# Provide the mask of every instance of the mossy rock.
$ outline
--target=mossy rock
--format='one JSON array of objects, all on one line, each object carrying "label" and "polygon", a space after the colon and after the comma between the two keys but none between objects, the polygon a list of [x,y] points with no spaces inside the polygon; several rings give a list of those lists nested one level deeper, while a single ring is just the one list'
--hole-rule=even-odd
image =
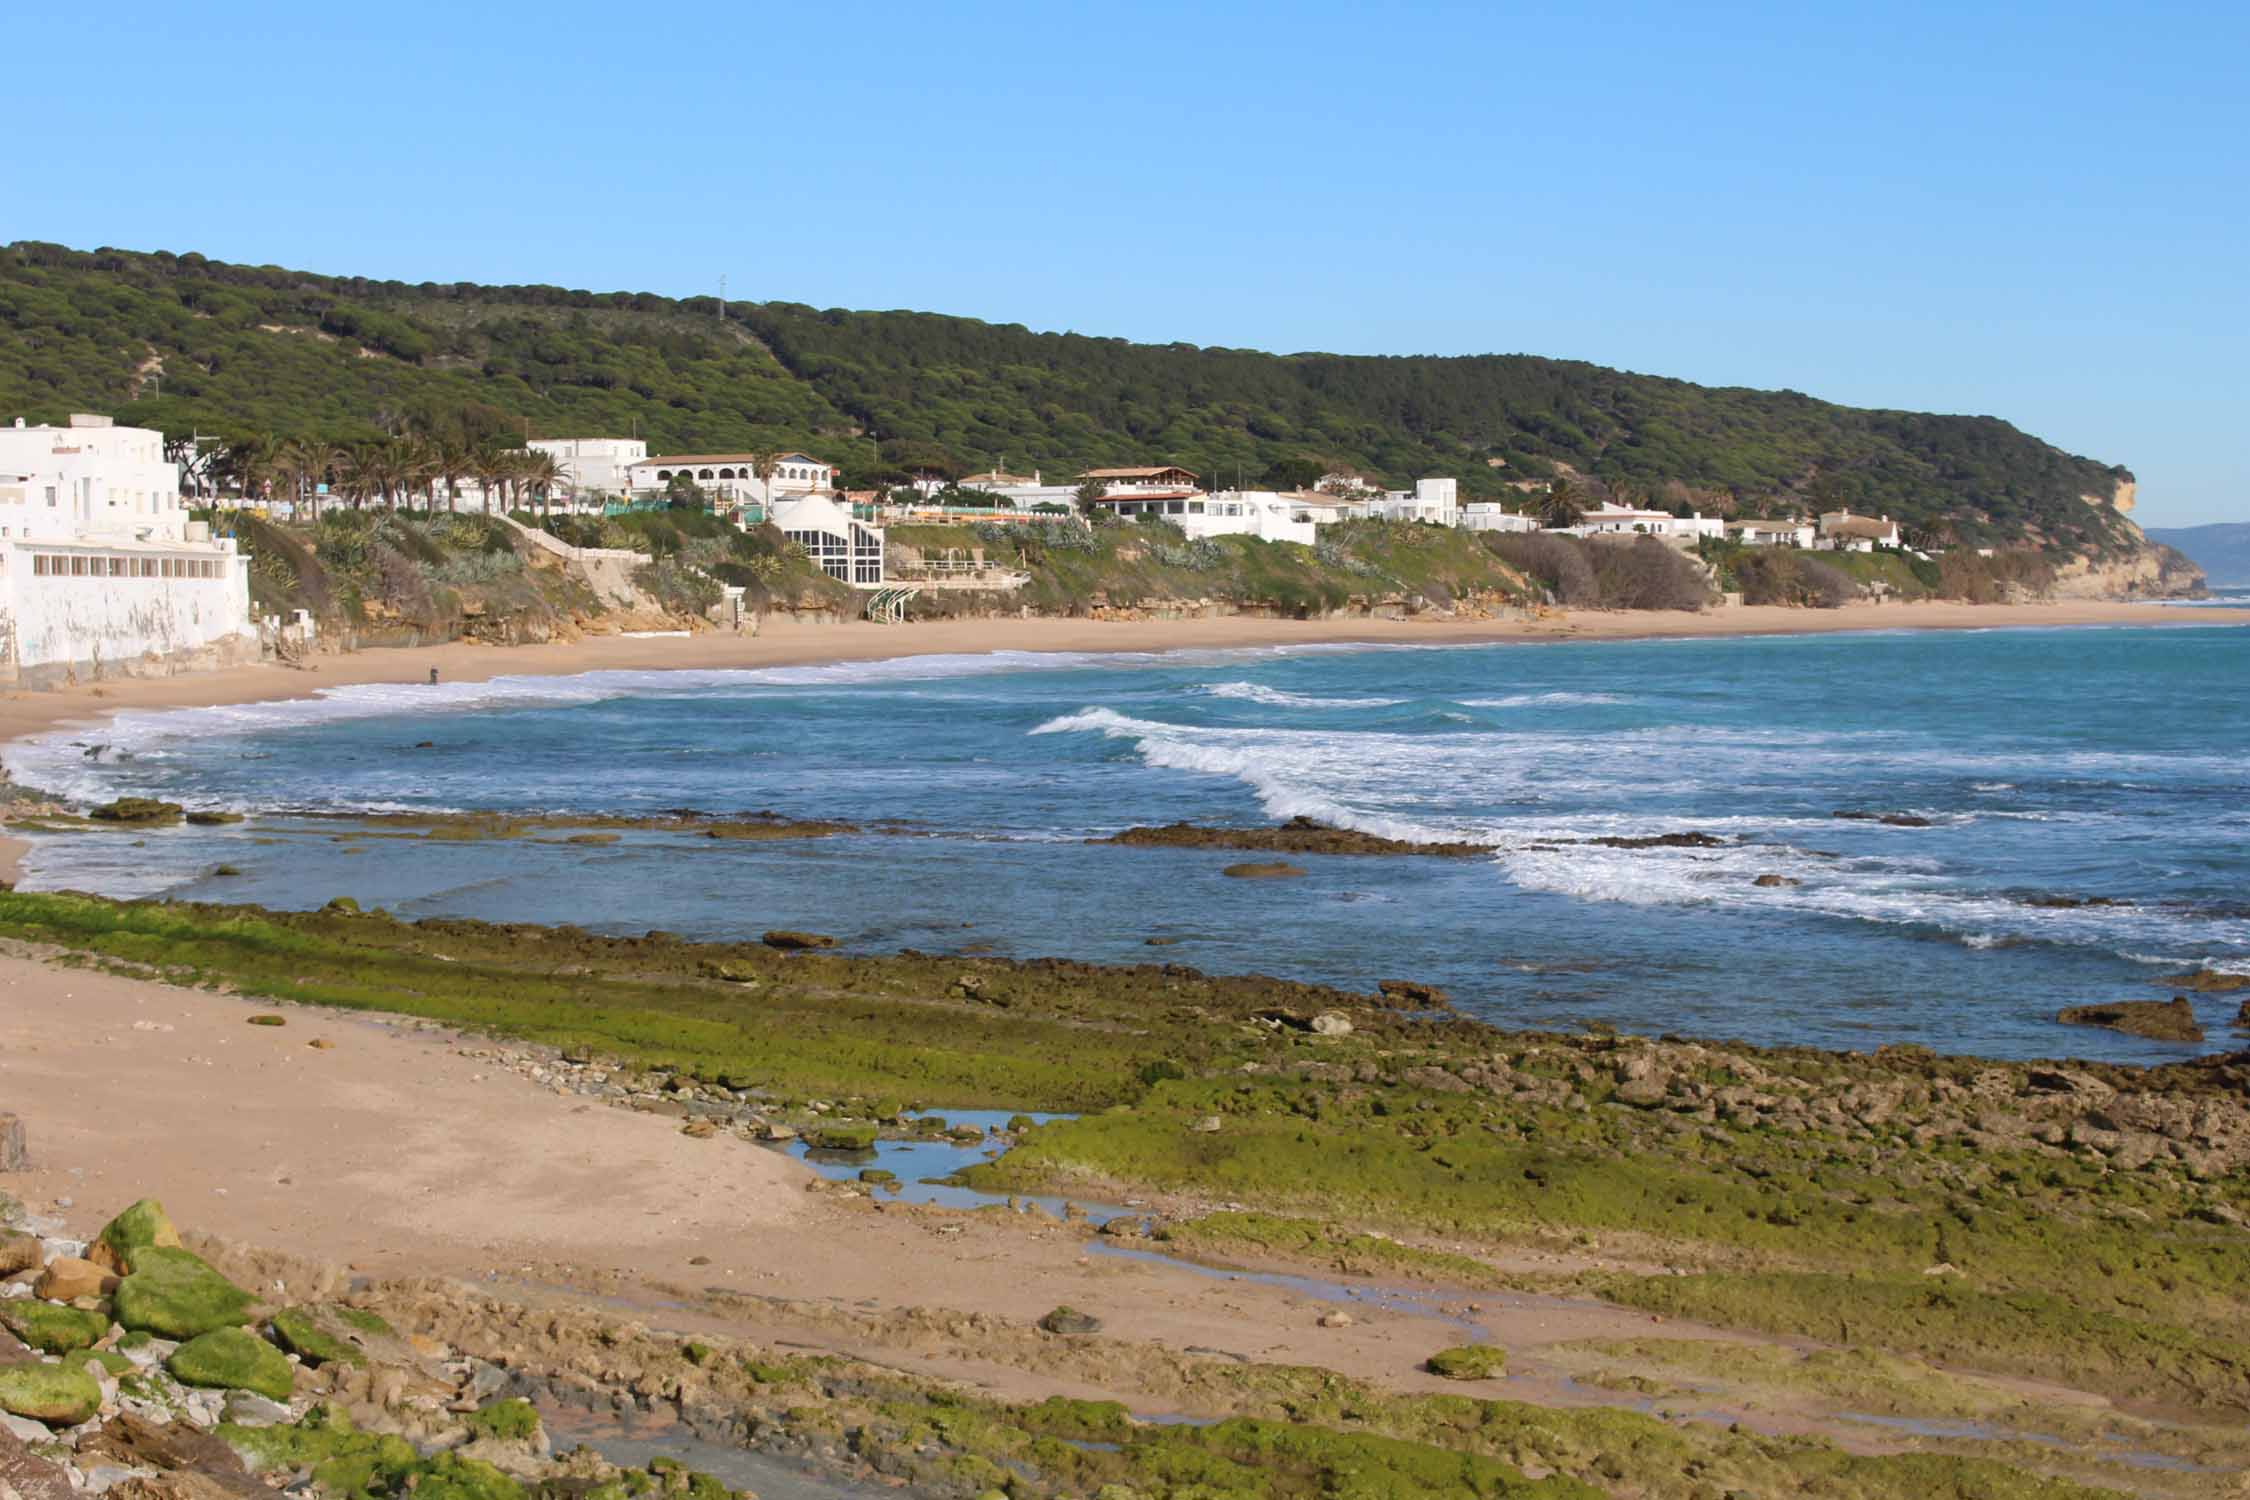
[{"label": "mossy rock", "polygon": [[334,916],[359,915],[362,911],[361,904],[354,898],[347,896],[340,896],[330,899],[321,909],[322,914]]},{"label": "mossy rock", "polygon": [[139,797],[125,797],[92,809],[88,816],[95,821],[122,825],[153,826],[173,823],[181,820],[184,810],[180,804]]},{"label": "mossy rock", "polygon": [[103,1313],[34,1300],[20,1300],[0,1304],[0,1323],[27,1345],[50,1354],[62,1354],[90,1347],[108,1332],[110,1319]]},{"label": "mossy rock", "polygon": [[362,1334],[387,1338],[397,1338],[395,1331],[387,1321],[378,1314],[362,1309],[345,1306],[333,1306],[326,1309],[346,1325]]},{"label": "mossy rock", "polygon": [[133,1271],[120,1282],[115,1294],[116,1318],[125,1328],[183,1340],[247,1322],[255,1298],[220,1275],[202,1259],[183,1249],[150,1246],[133,1253]]},{"label": "mossy rock", "polygon": [[151,1247],[178,1249],[182,1244],[178,1231],[155,1199],[141,1199],[125,1209],[104,1226],[89,1249],[87,1258],[122,1275],[134,1271],[134,1252]]},{"label": "mossy rock", "polygon": [[255,1026],[270,1027],[279,1027],[286,1026],[287,1022],[286,1018],[278,1014],[270,1013],[261,1013],[247,1017],[247,1023]]},{"label": "mossy rock", "polygon": [[881,1168],[864,1168],[858,1174],[858,1181],[874,1185],[896,1185],[900,1180],[895,1172]]},{"label": "mossy rock", "polygon": [[1447,1379],[1473,1381],[1497,1378],[1505,1373],[1506,1353],[1498,1345],[1455,1346],[1430,1355],[1426,1363],[1428,1371]]},{"label": "mossy rock", "polygon": [[188,824],[198,826],[219,826],[242,823],[245,815],[239,813],[213,810],[188,811],[184,816]]},{"label": "mossy rock", "polygon": [[863,1151],[873,1149],[878,1138],[878,1128],[872,1124],[839,1124],[820,1127],[812,1136],[812,1144],[820,1149],[840,1151]]},{"label": "mossy rock", "polygon": [[168,1371],[185,1386],[247,1390],[282,1403],[291,1399],[295,1369],[278,1349],[241,1327],[224,1327],[195,1337],[182,1344],[165,1363]]},{"label": "mossy rock", "polygon": [[89,1349],[71,1361],[83,1365],[97,1365],[110,1376],[120,1378],[134,1374],[138,1368],[129,1358],[112,1350],[102,1349]]},{"label": "mossy rock", "polygon": [[321,1307],[300,1306],[283,1309],[272,1316],[271,1328],[277,1343],[284,1349],[297,1355],[309,1365],[318,1366],[331,1363],[360,1364],[366,1361],[362,1351],[349,1342],[338,1326],[348,1327],[335,1310]]},{"label": "mossy rock", "polygon": [[490,1403],[465,1418],[465,1423],[475,1436],[505,1441],[529,1441],[535,1438],[541,1429],[538,1413],[527,1400],[509,1398]]},{"label": "mossy rock", "polygon": [[93,1416],[101,1406],[101,1389],[95,1378],[80,1365],[25,1364],[0,1367],[0,1411],[61,1427],[73,1426]]}]

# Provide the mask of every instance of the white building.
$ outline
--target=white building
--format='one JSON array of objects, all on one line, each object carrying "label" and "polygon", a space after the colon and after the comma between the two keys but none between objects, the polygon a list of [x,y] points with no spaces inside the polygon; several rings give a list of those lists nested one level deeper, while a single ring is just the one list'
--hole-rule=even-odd
[{"label": "white building", "polygon": [[1741,544],[1748,546],[1777,546],[1809,549],[1814,545],[1815,529],[1811,522],[1752,519],[1728,523],[1728,529]]},{"label": "white building", "polygon": [[1835,551],[1872,552],[1877,546],[1898,547],[1903,543],[1897,524],[1886,516],[1875,518],[1857,517],[1847,509],[1822,514],[1819,519],[1820,542]]},{"label": "white building", "polygon": [[1531,515],[1510,511],[1497,501],[1474,501],[1460,508],[1458,525],[1466,530],[1508,533],[1528,533],[1540,529],[1537,518]]},{"label": "white building", "polygon": [[1160,518],[1176,524],[1191,540],[1224,535],[1247,535],[1270,541],[1288,541],[1311,545],[1316,537],[1314,513],[1298,499],[1275,492],[1241,491],[1203,492],[1193,471],[1170,465],[1089,470],[1080,479],[1102,483],[1106,492],[1094,505],[1124,519]]},{"label": "white building", "polygon": [[562,472],[564,481],[574,500],[596,494],[623,495],[630,489],[629,466],[647,457],[647,443],[639,439],[597,438],[552,438],[528,440],[527,449],[552,455]]},{"label": "white building", "polygon": [[883,527],[856,519],[849,505],[823,493],[777,496],[768,509],[768,520],[790,540],[804,549],[809,559],[832,577],[855,586],[876,586],[884,582],[885,542]]},{"label": "white building", "polygon": [[1449,476],[1418,479],[1413,491],[1390,491],[1369,502],[1368,514],[1398,521],[1417,521],[1446,526],[1457,525],[1459,519],[1458,482]]},{"label": "white building", "polygon": [[178,465],[165,459],[161,433],[117,426],[104,416],[72,415],[67,426],[28,426],[20,419],[0,430],[0,679],[47,685],[93,676],[143,673],[256,659],[258,632],[250,611],[248,564],[231,539],[213,541],[205,524],[189,520],[180,494]]},{"label": "white building", "polygon": [[834,468],[798,451],[772,455],[770,476],[761,480],[756,472],[763,456],[752,452],[647,456],[627,463],[628,492],[637,495],[661,495],[676,478],[685,476],[705,492],[731,504],[775,502],[783,496],[827,493],[834,488]]},{"label": "white building", "polygon": [[1584,511],[1578,524],[1565,528],[1552,528],[1565,534],[1587,537],[1608,534],[1644,534],[1678,542],[1691,542],[1705,538],[1724,539],[1725,524],[1722,518],[1701,516],[1700,512],[1684,518],[1667,512],[1623,506],[1604,501]]}]

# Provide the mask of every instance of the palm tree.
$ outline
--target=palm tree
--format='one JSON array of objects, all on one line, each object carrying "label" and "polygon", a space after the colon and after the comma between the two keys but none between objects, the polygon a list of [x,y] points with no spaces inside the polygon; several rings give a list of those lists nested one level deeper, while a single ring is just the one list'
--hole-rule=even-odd
[{"label": "palm tree", "polygon": [[551,512],[551,490],[564,480],[563,468],[551,453],[543,451],[531,451],[524,455],[520,464],[520,472],[524,480],[538,497],[543,518]]},{"label": "palm tree", "polygon": [[320,512],[319,486],[332,480],[347,457],[343,449],[321,440],[313,439],[294,443],[296,463],[308,497],[313,519],[317,520]]},{"label": "palm tree", "polygon": [[488,515],[493,511],[496,498],[507,472],[507,462],[503,450],[487,448],[475,451],[470,460],[470,472],[476,478],[481,492],[483,508]]},{"label": "palm tree", "polygon": [[1550,529],[1562,529],[1577,525],[1584,517],[1584,508],[1578,497],[1578,490],[1568,476],[1560,476],[1552,482],[1546,494],[1538,504],[1537,513],[1543,527]]},{"label": "palm tree", "polygon": [[381,445],[370,443],[342,452],[336,467],[338,488],[357,510],[383,489]]},{"label": "palm tree", "polygon": [[445,487],[448,512],[457,511],[459,481],[473,470],[474,456],[465,446],[457,442],[447,441],[437,445],[435,466],[437,477]]},{"label": "palm tree", "polygon": [[402,489],[409,494],[419,492],[423,498],[425,510],[434,512],[436,503],[435,494],[441,461],[436,445],[426,438],[416,436],[406,439],[401,445],[400,461]]},{"label": "palm tree", "polygon": [[222,466],[234,481],[246,502],[275,477],[282,451],[280,443],[270,434],[256,434],[229,442]]}]

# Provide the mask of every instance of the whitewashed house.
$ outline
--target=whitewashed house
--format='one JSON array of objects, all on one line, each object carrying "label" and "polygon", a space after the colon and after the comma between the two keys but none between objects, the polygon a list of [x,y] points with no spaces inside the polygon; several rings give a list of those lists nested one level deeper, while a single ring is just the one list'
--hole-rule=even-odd
[{"label": "whitewashed house", "polygon": [[1176,465],[1089,470],[1080,479],[1102,483],[1107,493],[1093,503],[1097,508],[1126,519],[1160,518],[1174,523],[1192,540],[1222,535],[1246,535],[1265,540],[1313,544],[1317,527],[1311,510],[1295,498],[1275,492],[1235,490],[1206,493],[1198,487],[1198,475]]},{"label": "whitewashed house", "polygon": [[1898,525],[1888,517],[1870,518],[1856,516],[1846,509],[1822,514],[1819,519],[1819,544],[1833,550],[1856,552],[1872,552],[1878,546],[1897,548],[1903,544]]},{"label": "whitewashed house", "polygon": [[1815,528],[1811,522],[1780,520],[1752,519],[1728,523],[1728,529],[1737,541],[1746,546],[1774,546],[1810,549],[1815,541]]},{"label": "whitewashed house", "polygon": [[1725,524],[1722,518],[1701,516],[1700,512],[1684,518],[1667,512],[1619,505],[1608,500],[1583,511],[1579,524],[1564,528],[1551,528],[1564,534],[1586,537],[1609,535],[1648,535],[1677,542],[1690,543],[1703,538],[1724,538]]},{"label": "whitewashed house", "polygon": [[623,496],[630,490],[630,466],[647,457],[647,442],[635,438],[534,438],[525,445],[532,451],[546,453],[555,459],[571,500],[580,501],[602,496]]},{"label": "whitewashed house", "polygon": [[1389,491],[1368,502],[1368,514],[1398,521],[1417,521],[1452,527],[1459,522],[1458,480],[1448,477],[1430,477],[1417,480],[1413,491]]},{"label": "whitewashed house", "polygon": [[1497,501],[1475,501],[1461,507],[1458,524],[1465,530],[1507,533],[1529,533],[1540,529],[1537,517],[1509,510]]},{"label": "whitewashed house", "polygon": [[785,496],[829,493],[834,487],[834,467],[800,452],[773,455],[770,475],[761,479],[757,472],[761,455],[750,453],[724,453],[646,456],[625,464],[629,494],[648,498],[664,494],[675,478],[685,477],[706,493],[731,504],[771,503]]},{"label": "whitewashed house", "polygon": [[0,431],[0,680],[46,686],[93,676],[160,673],[257,659],[260,642],[249,602],[248,564],[231,539],[213,540],[205,523],[190,520],[180,493],[179,466],[165,459],[162,433],[114,425],[109,417],[77,414],[64,426],[28,425],[20,418]]}]

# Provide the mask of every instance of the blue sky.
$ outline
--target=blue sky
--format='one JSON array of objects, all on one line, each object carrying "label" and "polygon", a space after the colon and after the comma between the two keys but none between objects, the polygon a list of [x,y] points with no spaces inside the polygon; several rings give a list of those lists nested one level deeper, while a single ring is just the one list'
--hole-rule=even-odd
[{"label": "blue sky", "polygon": [[697,293],[865,308],[916,308],[1155,341],[1387,353],[1533,352],[1724,384],[1788,387],[1851,404],[1995,414],[2069,449],[2137,470],[2145,524],[2249,519],[2250,6],[2237,5],[1537,6],[1422,4],[503,4],[47,6],[9,20],[13,123],[0,174],[0,237],[180,251],[343,274]]}]

